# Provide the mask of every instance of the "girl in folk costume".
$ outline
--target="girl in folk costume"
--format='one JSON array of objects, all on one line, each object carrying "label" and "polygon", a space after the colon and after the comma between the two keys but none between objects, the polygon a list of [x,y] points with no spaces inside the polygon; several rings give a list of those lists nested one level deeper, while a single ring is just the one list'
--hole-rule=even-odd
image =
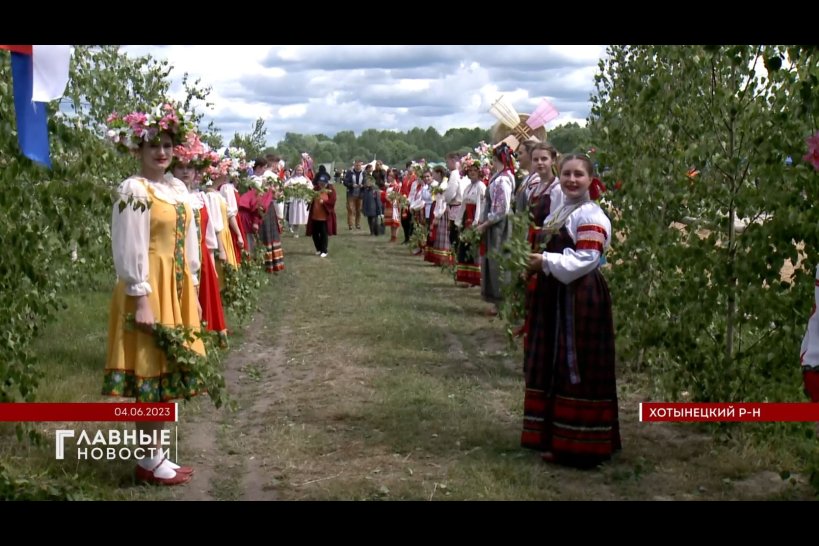
[{"label": "girl in folk costume", "polygon": [[[267,161],[267,167],[270,172],[275,175],[276,182],[280,185],[288,178],[286,170],[286,163],[277,154],[266,154],[265,157]],[[277,220],[279,224],[279,234],[283,227],[283,222],[286,220],[284,199],[282,195],[278,195],[274,192],[273,202],[275,207],[275,212]]]},{"label": "girl in folk costume", "polygon": [[[409,207],[412,215],[413,223],[425,227],[429,225],[429,218],[432,207],[432,195],[431,190],[432,176],[431,172],[428,168],[423,171],[421,179],[416,181],[410,197]],[[418,247],[411,252],[421,256],[426,246],[426,241],[421,241]]]},{"label": "girl in folk costume", "polygon": [[[476,227],[482,214],[483,204],[486,188],[481,179],[481,167],[479,162],[473,161],[471,157],[467,157],[465,161],[465,174],[471,183],[463,190],[462,206],[459,215],[455,217],[455,224],[463,236]],[[481,270],[478,243],[472,244],[461,241],[458,246],[455,274],[456,282],[467,283],[460,286],[481,286]]]},{"label": "girl in folk costume", "polygon": [[510,236],[510,227],[508,216],[511,212],[511,202],[515,183],[512,150],[503,143],[493,149],[492,153],[494,170],[495,172],[486,191],[486,201],[477,230],[482,233],[481,270],[481,296],[487,301],[495,305],[488,313],[493,315],[498,313],[496,305],[502,300],[501,286],[509,282],[502,273],[495,254],[501,252],[503,245]]},{"label": "girl in folk costume", "polygon": [[309,206],[308,214],[309,218],[306,229],[306,235],[312,236],[317,255],[323,258],[327,257],[328,251],[329,236],[337,234],[335,206],[337,196],[334,188],[329,184],[330,180],[329,174],[322,173],[317,175],[314,181],[315,185],[314,189],[318,192]]},{"label": "girl in folk costume", "polygon": [[261,178],[264,192],[260,198],[259,209],[262,213],[262,223],[259,234],[261,242],[264,246],[264,267],[267,272],[274,273],[284,270],[284,261],[280,235],[281,231],[281,225],[277,214],[275,185],[278,181],[278,176],[268,168]]},{"label": "girl in folk costume", "polygon": [[218,333],[223,345],[227,340],[227,331],[213,253],[224,253],[209,214],[205,193],[200,191],[196,180],[198,168],[202,168],[206,152],[196,133],[190,133],[185,143],[174,148],[174,156],[173,175],[184,183],[191,193],[191,206],[194,211],[201,236],[200,268],[198,297],[202,312],[202,318],[208,330]]},{"label": "girl in folk costume", "polygon": [[[140,163],[140,172],[120,183],[112,214],[112,249],[117,278],[110,309],[106,362],[102,394],[121,397],[134,397],[136,402],[161,402],[199,394],[200,387],[189,373],[167,361],[165,354],[156,344],[152,331],[156,323],[169,327],[186,327],[199,332],[201,311],[197,295],[200,242],[188,191],[183,182],[165,174],[172,161],[174,144],[179,144],[193,127],[184,117],[183,113],[166,104],[148,114],[137,112],[121,117],[113,113],[107,120],[110,128],[107,134],[120,151],[135,153]],[[153,457],[138,460],[136,471],[137,480],[164,485],[176,485],[190,481],[193,470],[189,467],[182,467],[163,457],[159,444],[145,451]],[[141,435],[158,437],[163,423],[136,423]],[[187,345],[194,352],[204,355],[206,350],[200,338]],[[136,329],[126,327],[126,315],[134,315]]]},{"label": "girl in folk costume", "polygon": [[[528,232],[528,239],[532,252],[539,252],[545,242],[543,237],[542,228],[544,221],[549,214],[562,204],[562,191],[560,187],[559,180],[555,175],[556,168],[557,151],[551,144],[535,142],[530,148],[530,162],[534,170],[530,176],[525,179],[519,190],[518,203],[519,210],[528,210],[531,221]],[[536,272],[529,277],[526,290],[525,308],[529,309],[533,302],[538,283],[544,283],[546,278],[542,272]],[[519,333],[524,333],[524,355],[528,349],[528,328],[525,323]]]},{"label": "girl in folk costume", "polygon": [[384,205],[384,224],[389,227],[391,236],[389,242],[393,243],[397,241],[397,230],[400,225],[400,213],[397,196],[400,195],[401,186],[397,179],[395,170],[390,170],[387,175],[387,180],[385,189],[381,191],[382,197],[382,202]]},{"label": "girl in folk costume", "polygon": [[[513,207],[514,212],[522,212],[528,209],[528,195],[530,192],[527,188],[534,187],[539,183],[540,177],[538,173],[533,167],[531,154],[534,147],[539,141],[530,139],[523,142],[517,152],[518,162],[520,166],[521,172],[529,172],[522,180],[515,192]],[[538,225],[542,225],[541,221]]]},{"label": "girl in folk costume", "polygon": [[[295,227],[295,232],[294,237],[297,238],[300,226],[306,225],[308,220],[307,202],[303,199],[293,199],[290,203],[288,214],[288,220],[291,230]],[[296,187],[300,186],[306,188],[311,189],[313,185],[311,181],[304,173],[304,165],[297,165],[294,169],[294,175],[286,182],[286,186],[291,187]]]},{"label": "girl in folk costume", "polygon": [[[401,193],[411,202],[418,180],[413,162],[406,162],[406,171],[402,182]],[[409,204],[401,209],[401,224],[404,235],[404,240],[402,244],[408,244],[412,235],[414,227],[412,216],[409,206]]]},{"label": "girl in folk costume", "polygon": [[526,383],[522,446],[543,452],[543,460],[587,467],[594,465],[608,458],[621,448],[615,375],[615,348],[611,300],[607,284],[600,270],[601,257],[610,244],[611,224],[604,212],[593,200],[598,182],[592,179],[593,165],[587,156],[570,155],[562,159],[559,171],[564,200],[546,219],[543,229],[548,241],[545,252],[531,255],[530,270],[544,273],[546,281],[538,283],[534,302],[528,313],[529,339],[524,369]]},{"label": "girl in folk costume", "polygon": [[[449,265],[453,263],[450,244],[449,225],[449,213],[445,193],[449,186],[449,180],[445,179],[447,172],[442,166],[437,166],[432,169],[433,185],[438,185],[434,190],[434,203],[431,214],[430,231],[427,249],[425,255],[425,260],[438,265]],[[454,184],[460,183],[456,179]]]},{"label": "girl in folk costume", "polygon": [[[802,366],[805,393],[812,402],[819,403],[819,317],[817,314],[817,304],[819,304],[819,265],[817,268],[814,295],[814,302],[804,338],[802,342],[800,354],[800,362]],[[816,430],[817,437],[819,437],[819,423],[816,423]]]}]

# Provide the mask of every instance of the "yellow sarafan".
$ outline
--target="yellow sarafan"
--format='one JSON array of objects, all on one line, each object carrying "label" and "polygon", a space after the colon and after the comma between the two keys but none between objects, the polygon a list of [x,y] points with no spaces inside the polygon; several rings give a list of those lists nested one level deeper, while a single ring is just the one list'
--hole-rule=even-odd
[{"label": "yellow sarafan", "polygon": [[[156,321],[168,327],[183,325],[198,332],[200,328],[197,303],[197,293],[185,256],[185,230],[193,211],[189,205],[172,205],[156,197],[153,188],[147,185],[150,204],[150,233],[148,257],[149,271],[149,281],[152,291],[148,297]],[[110,310],[106,375],[130,376],[126,381],[130,386],[123,389],[115,387],[105,394],[132,396],[132,386],[138,390],[145,380],[156,387],[169,374],[178,375],[180,370],[169,369],[164,353],[157,348],[152,336],[133,329],[125,329],[125,319],[128,314],[135,314],[137,298],[126,296],[124,282],[120,279],[115,286]],[[205,355],[205,349],[200,338],[190,346],[195,352]],[[179,393],[163,392],[158,395],[160,399],[176,398]]]}]

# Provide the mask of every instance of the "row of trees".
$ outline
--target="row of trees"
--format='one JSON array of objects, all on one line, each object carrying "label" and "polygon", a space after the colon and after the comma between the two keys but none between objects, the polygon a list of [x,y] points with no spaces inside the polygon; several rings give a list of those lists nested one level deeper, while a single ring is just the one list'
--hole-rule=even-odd
[{"label": "row of trees", "polygon": [[[729,401],[801,400],[799,364],[800,343],[813,302],[814,276],[819,246],[819,174],[803,157],[807,153],[806,138],[818,131],[819,51],[816,47],[743,46],[614,46],[599,64],[590,127],[600,163],[609,167],[607,183],[622,189],[608,193],[616,235],[613,246],[611,281],[622,361],[643,366],[667,397],[675,397],[685,390],[696,400]],[[783,264],[795,265],[802,259],[791,275]]]}]

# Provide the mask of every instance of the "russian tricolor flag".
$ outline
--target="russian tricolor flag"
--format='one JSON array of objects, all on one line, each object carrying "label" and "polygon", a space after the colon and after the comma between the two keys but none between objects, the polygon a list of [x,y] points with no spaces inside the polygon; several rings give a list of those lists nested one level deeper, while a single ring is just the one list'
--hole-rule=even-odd
[{"label": "russian tricolor flag", "polygon": [[71,47],[67,45],[0,45],[0,49],[11,50],[14,101],[20,149],[26,157],[50,167],[50,161],[46,102],[61,98],[68,82]]}]

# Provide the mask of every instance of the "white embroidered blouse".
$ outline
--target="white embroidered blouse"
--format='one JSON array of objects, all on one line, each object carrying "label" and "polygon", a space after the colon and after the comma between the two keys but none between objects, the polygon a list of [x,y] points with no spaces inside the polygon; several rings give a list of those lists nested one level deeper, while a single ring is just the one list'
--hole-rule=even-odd
[{"label": "white embroidered blouse", "polygon": [[[132,296],[142,296],[150,294],[152,290],[149,282],[148,259],[148,250],[150,239],[150,220],[151,209],[135,210],[130,204],[119,211],[119,199],[117,199],[112,209],[112,249],[115,268],[118,278],[124,282],[126,294]],[[184,183],[169,175],[161,182],[154,182],[138,176],[133,176],[122,182],[118,189],[119,197],[127,202],[129,196],[138,201],[148,202],[149,197],[145,186],[151,186],[157,199],[172,205],[183,203],[191,204],[191,197]],[[198,275],[200,267],[199,236],[193,215],[187,221],[185,236],[185,257],[195,285],[198,285]]]}]

